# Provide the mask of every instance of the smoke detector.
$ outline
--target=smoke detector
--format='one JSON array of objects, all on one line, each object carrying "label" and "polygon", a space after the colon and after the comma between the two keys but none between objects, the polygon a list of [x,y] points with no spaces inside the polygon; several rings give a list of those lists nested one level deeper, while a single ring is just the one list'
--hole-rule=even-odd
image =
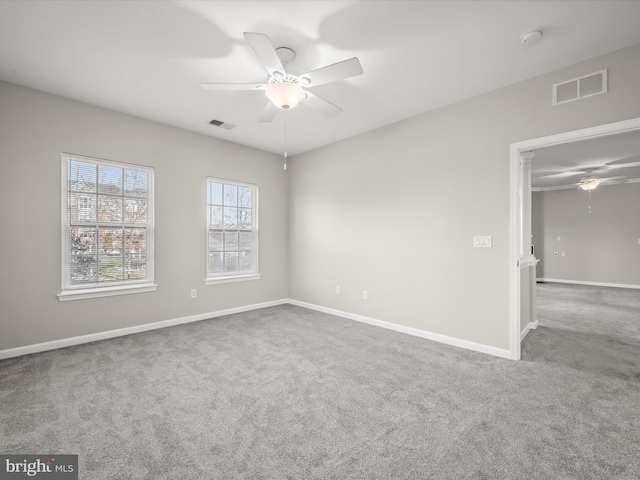
[{"label": "smoke detector", "polygon": [[532,30],[524,33],[520,36],[520,43],[523,45],[530,45],[535,43],[542,39],[543,35],[541,30]]}]

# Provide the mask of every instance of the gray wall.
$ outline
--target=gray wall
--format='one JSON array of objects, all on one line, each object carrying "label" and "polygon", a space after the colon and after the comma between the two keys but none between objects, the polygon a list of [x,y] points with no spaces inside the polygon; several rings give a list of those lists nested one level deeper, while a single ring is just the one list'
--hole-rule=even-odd
[{"label": "gray wall", "polygon": [[[0,83],[0,210],[1,214],[0,283],[0,349],[15,347],[287,298],[288,293],[287,250],[287,179],[279,156],[271,154],[6,83]],[[56,297],[61,287],[61,151],[155,167],[155,280],[159,286],[156,292],[61,302]],[[203,285],[206,272],[205,215],[205,180],[208,175],[258,184],[260,189],[260,262],[261,280],[208,286]],[[190,299],[191,288],[198,288],[198,298]]]},{"label": "gray wall", "polygon": [[538,278],[543,278],[589,282],[640,285],[640,192],[640,182],[618,185],[602,185],[590,194],[581,190],[574,189],[534,192],[532,212],[533,220],[533,234],[536,241],[536,255],[540,260],[537,273]]},{"label": "gray wall", "polygon": [[[289,170],[283,173],[280,157],[9,84],[0,83],[0,201],[2,244],[0,251],[0,349],[59,339],[289,297],[294,299],[500,348],[508,348],[509,143],[640,116],[640,49],[638,45],[333,144],[290,159]],[[56,296],[60,289],[60,151],[152,166],[156,168],[156,270],[157,292],[59,303]],[[261,268],[263,280],[204,287],[204,178],[209,175],[260,184]],[[552,83],[609,67],[610,93],[555,107],[550,102]],[[493,249],[472,249],[472,235],[493,235]],[[189,299],[189,289],[198,288],[198,299]],[[369,291],[369,301],[361,300],[364,289]],[[334,294],[336,284],[342,287],[342,295]]]},{"label": "gray wall", "polygon": [[[296,300],[504,349],[508,348],[509,254],[509,147],[511,143],[640,116],[640,44],[595,59],[480,96],[297,156],[290,163],[290,297]],[[551,106],[551,84],[609,67],[610,93],[555,107]],[[473,235],[493,235],[493,248],[472,248]],[[368,290],[370,300],[362,301],[362,290]],[[342,295],[335,295],[335,285],[341,286]]]}]

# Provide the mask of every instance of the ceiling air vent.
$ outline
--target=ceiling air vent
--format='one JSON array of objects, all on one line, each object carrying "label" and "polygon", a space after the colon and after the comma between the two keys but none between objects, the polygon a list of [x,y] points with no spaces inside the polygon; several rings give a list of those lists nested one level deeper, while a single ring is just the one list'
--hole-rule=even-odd
[{"label": "ceiling air vent", "polygon": [[552,92],[552,105],[557,105],[605,93],[607,93],[607,68],[600,71],[581,76],[573,79],[558,83],[553,85]]},{"label": "ceiling air vent", "polygon": [[211,125],[225,129],[229,130],[235,127],[236,125],[228,123],[229,122],[224,122],[214,119],[209,122],[210,126]]}]

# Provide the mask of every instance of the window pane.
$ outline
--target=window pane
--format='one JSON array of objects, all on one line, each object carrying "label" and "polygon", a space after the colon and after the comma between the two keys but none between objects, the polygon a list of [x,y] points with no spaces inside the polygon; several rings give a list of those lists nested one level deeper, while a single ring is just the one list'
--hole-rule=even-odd
[{"label": "window pane", "polygon": [[148,188],[147,173],[135,170],[124,169],[124,194],[128,196],[147,197]]},{"label": "window pane", "polygon": [[238,231],[226,231],[224,234],[224,249],[226,252],[233,251],[238,251]]},{"label": "window pane", "polygon": [[124,258],[125,262],[125,279],[145,279],[147,275],[146,250],[147,252],[146,232],[146,228],[127,228],[125,231],[124,250],[125,254]]},{"label": "window pane", "polygon": [[224,206],[237,206],[237,199],[238,187],[234,185],[230,185],[224,184]]},{"label": "window pane", "polygon": [[123,230],[120,228],[99,228],[99,237],[98,250],[100,254],[103,254],[117,256],[122,256],[123,250]]},{"label": "window pane", "polygon": [[207,192],[208,203],[213,205],[223,205],[222,198],[222,184],[215,182],[207,182],[208,194]]},{"label": "window pane", "polygon": [[72,284],[95,282],[97,279],[97,246],[96,244],[97,232],[96,228],[72,227],[70,230],[70,245],[71,249],[70,264],[70,279]]},{"label": "window pane", "polygon": [[71,253],[75,254],[86,253],[97,253],[96,242],[97,231],[95,227],[85,228],[87,227],[73,227],[70,229]]},{"label": "window pane", "polygon": [[237,225],[237,219],[238,209],[234,207],[228,207],[224,206],[224,228],[235,228]]},{"label": "window pane", "polygon": [[120,168],[102,165],[98,165],[98,192],[113,195],[122,195],[122,178],[123,170]]},{"label": "window pane", "polygon": [[96,192],[96,172],[97,170],[96,165],[70,161],[69,164],[69,191]]},{"label": "window pane", "polygon": [[242,250],[251,250],[252,248],[252,232],[248,231],[241,231],[243,232],[239,232],[239,249]]},{"label": "window pane", "polygon": [[249,187],[238,187],[238,205],[241,207],[251,208],[252,204],[252,189]]},{"label": "window pane", "polygon": [[224,252],[224,272],[238,272],[238,252]]},{"label": "window pane", "polygon": [[146,257],[140,256],[133,258],[125,257],[125,279],[130,280],[142,280],[147,278],[146,261]]},{"label": "window pane", "polygon": [[210,252],[208,255],[208,269],[209,273],[214,274],[223,273],[224,271],[223,256],[223,252]]},{"label": "window pane", "polygon": [[209,231],[209,236],[208,249],[210,252],[214,251],[218,252],[223,250],[223,240],[224,236],[222,231]]},{"label": "window pane", "polygon": [[123,257],[120,255],[99,255],[99,282],[112,282],[124,280],[123,267]]},{"label": "window pane", "polygon": [[122,201],[122,197],[118,197],[102,195],[98,195],[98,221],[103,222],[122,222],[122,212],[123,206]]},{"label": "window pane", "polygon": [[69,192],[68,208],[71,222],[96,222],[96,196],[91,194],[83,193],[77,193]]},{"label": "window pane", "polygon": [[146,223],[147,219],[147,200],[142,198],[138,199],[134,198],[124,198],[124,216],[125,214],[124,223]]},{"label": "window pane", "polygon": [[72,285],[87,283],[95,283],[97,280],[97,256],[77,255],[72,255],[70,267],[70,281]]},{"label": "window pane", "polygon": [[123,230],[120,228],[99,228],[98,239],[98,248],[99,254],[98,258],[99,278],[99,282],[104,282],[119,281],[123,280]]},{"label": "window pane", "polygon": [[240,251],[239,263],[239,267],[240,271],[244,271],[244,272],[253,270],[252,269],[252,253],[249,251],[242,251],[241,253]]},{"label": "window pane", "polygon": [[210,216],[209,225],[212,227],[216,227],[220,228],[223,226],[222,219],[222,211],[223,207],[218,206],[210,207]]},{"label": "window pane", "polygon": [[240,228],[251,228],[252,224],[252,214],[251,209],[239,208],[238,211],[238,223]]},{"label": "window pane", "polygon": [[125,233],[124,250],[126,255],[132,258],[136,258],[137,256],[146,257],[147,248],[146,235],[146,228],[126,228]]}]

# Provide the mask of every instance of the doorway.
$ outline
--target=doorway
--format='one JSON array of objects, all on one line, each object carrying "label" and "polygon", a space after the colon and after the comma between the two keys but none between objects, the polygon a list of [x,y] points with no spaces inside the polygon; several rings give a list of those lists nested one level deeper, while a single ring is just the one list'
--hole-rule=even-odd
[{"label": "doorway", "polygon": [[[603,125],[515,143],[510,146],[510,295],[510,319],[509,323],[510,357],[516,360],[521,359],[521,342],[523,330],[538,327],[535,311],[535,272],[535,266],[537,261],[531,251],[531,162],[534,161],[531,151],[536,148],[562,144],[638,130],[640,130],[640,118]],[[522,324],[524,315],[531,315],[525,319],[524,329]]]}]

